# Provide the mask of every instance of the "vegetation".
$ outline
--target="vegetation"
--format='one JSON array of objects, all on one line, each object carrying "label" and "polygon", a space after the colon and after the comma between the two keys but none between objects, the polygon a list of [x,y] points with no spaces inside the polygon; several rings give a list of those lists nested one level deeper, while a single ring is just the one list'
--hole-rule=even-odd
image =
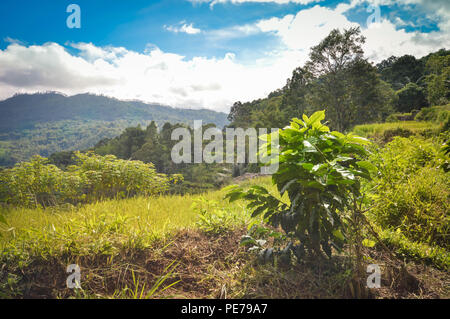
[{"label": "vegetation", "polygon": [[363,56],[362,45],[365,41],[357,27],[342,31],[334,30],[318,45],[311,49],[310,57],[305,66],[295,69],[291,77],[284,88],[270,94],[268,98],[247,103],[236,102],[231,109],[228,119],[233,127],[283,127],[288,124],[292,117],[300,117],[304,114],[311,114],[326,107],[327,116],[330,122],[330,127],[339,131],[345,131],[357,124],[384,120],[392,111],[396,97],[394,92],[387,83],[380,79],[375,68]]},{"label": "vegetation", "polygon": [[[309,61],[302,67],[295,69],[283,88],[273,92],[267,98],[245,103],[237,102],[232,107],[228,118],[231,122],[230,127],[285,127],[292,117],[300,117],[304,114],[311,114],[326,107],[330,127],[339,131],[350,131],[354,126],[385,121],[391,115],[397,113],[411,113],[407,120],[413,120],[415,115],[423,108],[447,104],[449,100],[449,50],[442,49],[417,60],[414,56],[390,57],[373,67],[364,57],[364,53],[361,46],[365,41],[357,28],[342,31],[334,30],[318,45],[311,49]],[[403,116],[399,119],[392,116],[389,121],[405,120]]]},{"label": "vegetation", "polygon": [[[243,173],[260,169],[256,165],[202,164],[173,163],[171,159],[173,129],[186,127],[193,136],[217,125],[209,124],[194,129],[184,124],[195,116],[205,116],[205,123],[217,123],[222,115],[205,111],[183,111],[89,95],[67,97],[57,94],[19,95],[0,103],[3,117],[0,126],[0,162],[7,167],[0,171],[0,298],[156,298],[160,297],[203,298],[449,298],[449,221],[450,179],[448,51],[444,49],[419,59],[412,56],[392,57],[374,66],[363,56],[361,30],[353,28],[345,31],[334,30],[311,50],[308,62],[295,70],[284,88],[271,93],[267,98],[245,103],[236,102],[229,113],[230,127],[284,128],[263,137],[266,142],[259,154],[269,156],[278,151],[280,156],[268,164],[278,164],[280,169],[271,176],[246,181]],[[82,289],[70,290],[65,285],[69,263],[82,266]],[[367,289],[365,266],[379,264],[382,271],[382,287]],[[279,149],[266,149],[273,139],[279,138]],[[230,182],[232,177],[240,184],[217,190]]]},{"label": "vegetation", "polygon": [[65,204],[75,204],[116,197],[122,198],[139,195],[154,195],[167,191],[171,180],[175,183],[179,180],[179,176],[168,177],[163,174],[156,173],[152,164],[145,164],[141,162],[120,160],[111,154],[103,157],[92,153],[84,154],[77,152],[75,156],[76,165],[70,165],[65,172],[52,164],[48,164],[48,160],[37,155],[29,162],[24,162],[17,164],[11,169],[7,169],[0,172],[0,201],[8,205],[21,206],[27,207],[50,206]]},{"label": "vegetation", "polygon": [[380,174],[373,180],[373,192],[374,208],[371,212],[372,218],[384,229],[390,228],[398,231],[405,235],[410,240],[443,247],[449,249],[449,242],[447,237],[450,231],[450,219],[448,215],[450,194],[450,176],[440,168],[442,159],[439,155],[441,144],[436,141],[415,137],[406,138],[396,137],[393,141],[386,145],[384,149],[374,154],[371,160],[378,166]]},{"label": "vegetation", "polygon": [[115,137],[128,127],[139,125],[148,125],[152,120],[161,127],[165,122],[190,124],[195,120],[202,120],[206,123],[213,123],[222,128],[226,123],[226,114],[207,110],[199,110],[179,109],[136,101],[122,101],[112,98],[88,94],[83,94],[72,96],[65,96],[59,93],[47,92],[49,93],[21,94],[0,102],[0,142],[0,166],[10,166],[20,161],[27,161],[34,155],[39,155],[47,157],[56,152],[87,149],[91,147],[103,139]]},{"label": "vegetation", "polygon": [[[253,209],[253,216],[263,215],[266,223],[276,228],[280,227],[291,242],[281,250],[275,251],[283,260],[290,260],[292,254],[302,263],[306,251],[317,256],[324,252],[331,258],[332,248],[342,249],[347,231],[344,227],[345,211],[354,209],[361,196],[360,189],[360,183],[357,177],[370,178],[369,171],[372,167],[370,163],[363,160],[366,155],[363,145],[369,142],[352,134],[344,135],[335,131],[330,133],[329,128],[320,122],[326,117],[324,111],[314,113],[309,119],[305,114],[303,120],[293,119],[290,126],[279,131],[279,140],[282,151],[279,157],[279,170],[271,176],[281,196],[287,193],[290,204],[285,203],[272,195],[264,188],[260,186],[254,186],[245,192],[237,186],[229,187],[230,191],[227,197],[234,200],[243,198],[250,201],[247,209]],[[273,258],[274,250],[269,247],[260,252],[266,261]],[[250,237],[246,237],[246,242],[257,242]],[[273,138],[273,132],[268,139]]]}]

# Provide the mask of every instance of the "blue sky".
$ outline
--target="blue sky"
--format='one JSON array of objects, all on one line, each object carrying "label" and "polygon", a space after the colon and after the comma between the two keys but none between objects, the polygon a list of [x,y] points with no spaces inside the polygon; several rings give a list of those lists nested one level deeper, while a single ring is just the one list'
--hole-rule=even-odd
[{"label": "blue sky", "polygon": [[[17,92],[56,90],[71,94],[87,91],[125,98],[132,98],[184,107],[204,107],[226,111],[233,101],[263,97],[272,90],[282,87],[294,68],[305,62],[310,47],[318,43],[331,29],[359,25],[367,39],[366,56],[375,62],[392,55],[411,54],[420,56],[449,45],[449,1],[434,0],[350,0],[346,1],[282,0],[166,0],[159,1],[137,0],[38,0],[1,0],[0,8],[0,98],[5,98]],[[66,24],[67,6],[73,2],[81,7],[81,29],[69,29]],[[367,19],[377,11],[381,14],[369,26]]]}]

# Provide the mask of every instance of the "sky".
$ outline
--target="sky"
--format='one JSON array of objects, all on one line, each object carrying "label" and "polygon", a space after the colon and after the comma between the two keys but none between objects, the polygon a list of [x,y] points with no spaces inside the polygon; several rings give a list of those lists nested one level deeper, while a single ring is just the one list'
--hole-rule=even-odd
[{"label": "sky", "polygon": [[17,93],[56,91],[70,95],[87,92],[115,97],[121,99],[133,99],[185,108],[204,108],[225,112],[237,101],[244,102],[266,97],[270,92],[283,87],[295,68],[301,66],[307,61],[310,48],[320,42],[332,30],[359,26],[367,40],[364,47],[366,57],[375,64],[393,55],[411,54],[419,58],[433,51],[450,47],[450,0],[349,0],[345,1],[323,0],[72,0],[1,0],[0,5],[0,99],[5,99]]}]

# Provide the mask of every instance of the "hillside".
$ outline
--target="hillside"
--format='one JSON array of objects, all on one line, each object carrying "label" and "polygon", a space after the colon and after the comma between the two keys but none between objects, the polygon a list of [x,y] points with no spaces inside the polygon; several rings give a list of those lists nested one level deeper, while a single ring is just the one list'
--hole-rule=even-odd
[{"label": "hillside", "polygon": [[79,149],[85,149],[91,147],[103,138],[111,138],[120,134],[125,128],[139,124],[147,125],[153,120],[161,127],[166,122],[192,124],[194,120],[201,120],[205,123],[213,123],[221,128],[227,124],[226,114],[204,109],[199,110],[183,109],[155,104],[148,104],[138,101],[123,101],[108,97],[89,94],[83,94],[72,96],[53,93],[45,93],[17,95],[0,102],[0,165],[11,165],[16,162],[26,160],[34,154],[48,156],[55,152]]},{"label": "hillside", "polygon": [[[297,265],[291,269],[280,272],[273,265],[255,265],[254,258],[239,242],[248,224],[256,224],[243,200],[232,203],[223,200],[225,190],[216,190],[200,195],[169,195],[104,201],[79,207],[69,207],[62,211],[54,208],[40,209],[15,208],[7,214],[8,228],[15,229],[15,233],[0,229],[0,251],[4,270],[0,277],[0,296],[7,298],[134,298],[266,298],[347,298],[352,297],[346,288],[349,277],[349,269],[336,260],[349,258],[342,254],[318,267],[312,262]],[[407,265],[409,271],[417,277],[423,290],[420,296],[408,290],[393,286],[373,290],[374,298],[448,298],[448,272],[423,263],[410,261]],[[77,293],[65,286],[67,276],[64,265],[74,260],[82,267],[81,283],[83,290]],[[371,256],[371,263],[392,263],[378,246],[374,248],[365,248],[365,253]],[[276,190],[269,177],[244,181],[239,184],[246,188],[255,185],[267,187],[274,194]],[[427,245],[419,251],[432,256],[433,250]],[[400,253],[393,263],[400,266],[403,262]],[[388,243],[393,239],[383,234],[383,240]],[[404,249],[403,254],[410,252]]]}]

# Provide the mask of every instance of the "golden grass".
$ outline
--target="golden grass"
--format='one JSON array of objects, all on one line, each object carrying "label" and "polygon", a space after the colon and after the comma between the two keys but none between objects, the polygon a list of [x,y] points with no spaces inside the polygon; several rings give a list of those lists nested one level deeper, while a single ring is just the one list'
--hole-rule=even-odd
[{"label": "golden grass", "polygon": [[428,122],[406,121],[401,122],[383,123],[370,124],[358,125],[353,128],[353,133],[365,137],[378,136],[382,134],[387,130],[394,130],[400,128],[405,130],[409,130],[414,133],[419,133],[429,129],[436,130],[440,128],[439,124]]},{"label": "golden grass", "polygon": [[[24,250],[39,255],[57,255],[63,253],[74,253],[81,255],[93,253],[110,254],[116,250],[125,247],[145,248],[149,246],[154,239],[161,238],[177,230],[194,227],[198,219],[198,211],[191,205],[200,198],[217,203],[217,207],[246,215],[245,202],[239,201],[231,204],[222,199],[226,193],[222,190],[218,190],[199,195],[167,195],[149,198],[142,197],[120,200],[109,200],[63,210],[54,208],[40,209],[28,209],[18,208],[12,210],[5,215],[9,225],[1,230],[0,245],[0,251],[7,249]],[[265,177],[243,182],[243,186],[256,184],[265,186],[274,191],[270,178]]]}]

